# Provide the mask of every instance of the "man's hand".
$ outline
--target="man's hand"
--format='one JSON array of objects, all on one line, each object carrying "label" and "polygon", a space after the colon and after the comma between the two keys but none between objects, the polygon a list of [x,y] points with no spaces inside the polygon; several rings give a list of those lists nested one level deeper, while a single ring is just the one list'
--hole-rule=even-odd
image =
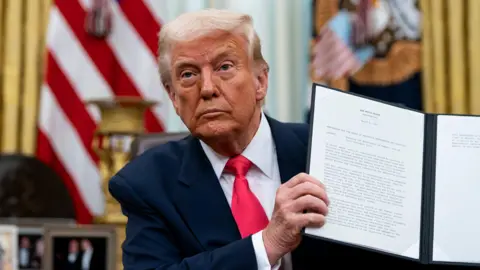
[{"label": "man's hand", "polygon": [[301,230],[305,227],[319,227],[323,226],[328,209],[329,202],[327,196],[324,185],[319,181],[304,173],[300,173],[282,185],[277,191],[275,201],[275,205],[272,217],[268,225],[263,231],[263,239],[267,254],[271,265],[275,264],[279,259],[296,248],[301,243]]}]

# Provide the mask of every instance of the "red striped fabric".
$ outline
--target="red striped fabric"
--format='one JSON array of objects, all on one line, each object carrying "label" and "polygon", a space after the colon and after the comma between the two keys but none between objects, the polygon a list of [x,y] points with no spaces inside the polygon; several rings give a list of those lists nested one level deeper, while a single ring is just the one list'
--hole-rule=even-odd
[{"label": "red striped fabric", "polygon": [[359,69],[362,65],[355,55],[351,48],[331,29],[326,25],[321,31],[319,36],[313,49],[313,54],[312,65],[314,74],[317,78],[321,78],[325,80],[332,80],[342,78],[345,76],[349,76]]},{"label": "red striped fabric", "polygon": [[353,32],[352,30],[353,38],[353,43],[357,46],[361,46],[365,45],[369,42],[372,37],[371,29],[369,21],[369,13],[372,8],[373,4],[373,0],[359,0],[356,10],[354,18],[352,21]]},{"label": "red striped fabric", "polygon": [[[41,90],[40,113],[38,128],[38,145],[37,154],[38,158],[56,170],[65,182],[76,207],[77,219],[78,223],[91,223],[93,216],[103,214],[104,202],[98,165],[99,158],[91,148],[94,131],[100,118],[98,109],[85,106],[85,100],[101,98],[112,98],[116,96],[138,96],[163,103],[167,98],[161,85],[156,63],[157,36],[161,25],[162,9],[163,1],[149,0],[126,0],[108,1],[111,30],[105,38],[96,37],[88,33],[94,25],[88,23],[87,19],[95,0],[55,0],[51,10],[47,38],[48,54],[46,76]],[[146,129],[150,132],[160,132],[165,129],[163,125],[167,110],[160,105],[147,111],[146,116]]]},{"label": "red striped fabric", "polygon": [[355,55],[354,49],[367,45],[370,41],[372,36],[369,21],[369,13],[373,4],[373,0],[359,0],[356,10],[349,22],[343,22],[350,24],[351,30],[351,35],[350,40],[342,40],[338,35],[344,33],[337,33],[327,24],[321,29],[313,50],[313,54],[312,65],[315,77],[325,80],[334,80],[350,76],[359,70],[363,64]]}]

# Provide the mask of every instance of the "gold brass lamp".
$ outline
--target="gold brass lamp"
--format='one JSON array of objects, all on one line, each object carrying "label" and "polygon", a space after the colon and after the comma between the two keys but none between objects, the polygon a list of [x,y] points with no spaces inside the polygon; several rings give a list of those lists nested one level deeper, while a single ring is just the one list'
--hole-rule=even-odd
[{"label": "gold brass lamp", "polygon": [[97,100],[88,101],[87,104],[96,106],[99,110],[101,115],[101,119],[95,132],[92,144],[93,149],[99,157],[99,168],[102,180],[102,187],[105,198],[105,208],[104,215],[95,218],[95,223],[102,224],[108,224],[117,226],[117,269],[123,269],[121,261],[121,245],[125,238],[125,230],[127,219],[122,213],[120,206],[116,200],[112,197],[108,190],[108,182],[112,176],[120,170],[131,159],[130,146],[131,142],[139,135],[145,133],[144,124],[144,116],[147,109],[157,104],[156,102],[148,101],[138,97],[118,97],[113,99]]}]

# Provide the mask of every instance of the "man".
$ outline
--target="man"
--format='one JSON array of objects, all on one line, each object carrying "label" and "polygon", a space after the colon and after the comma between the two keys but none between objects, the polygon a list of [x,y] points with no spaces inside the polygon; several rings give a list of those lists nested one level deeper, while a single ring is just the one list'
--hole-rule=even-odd
[{"label": "man", "polygon": [[93,247],[88,239],[84,239],[82,240],[81,241],[82,252],[81,261],[81,270],[90,270],[91,268],[91,262],[94,252]]},{"label": "man", "polygon": [[105,255],[101,255],[98,250],[94,249],[92,242],[88,239],[83,239],[81,242],[82,251],[81,262],[81,270],[101,270],[105,269],[106,265],[104,265],[103,260],[104,257],[105,259]]},{"label": "man", "polygon": [[273,266],[282,264],[280,259],[287,255],[284,267],[290,266],[289,253],[301,242],[301,228],[308,226],[322,226],[327,209],[328,199],[321,183],[305,174],[298,174],[305,170],[307,139],[307,129],[304,125],[282,124],[262,114],[261,105],[266,95],[268,80],[268,66],[261,54],[260,43],[249,16],[220,10],[207,10],[183,15],[161,28],[159,47],[159,65],[162,81],[177,112],[192,134],[187,139],[157,148],[137,158],[117,174],[110,182],[110,192],[121,203],[125,214],[129,217],[123,260],[125,269],[269,269]]},{"label": "man", "polygon": [[31,266],[31,258],[32,248],[30,240],[27,236],[22,236],[20,240],[19,257],[19,265],[21,269],[30,268]]},{"label": "man", "polygon": [[32,260],[32,267],[37,269],[41,269],[42,265],[43,256],[44,252],[44,242],[43,237],[41,237],[36,241],[35,245],[35,249]]},{"label": "man", "polygon": [[[151,149],[133,160],[112,178],[109,185],[110,192],[120,203],[128,221],[123,249],[124,270],[230,269],[323,269],[326,263],[342,264],[364,255],[356,249],[350,249],[302,236],[302,228],[309,226],[318,227],[324,224],[329,202],[324,188],[320,181],[305,174],[308,142],[308,125],[281,123],[263,114],[261,106],[267,92],[268,82],[268,65],[262,56],[260,42],[249,16],[221,10],[205,10],[184,14],[162,27],[159,37],[159,68],[162,81],[176,111],[191,133],[187,138]],[[370,263],[371,257],[365,257],[364,261]]]},{"label": "man", "polygon": [[80,270],[81,268],[80,252],[79,243],[77,240],[73,239],[69,241],[67,257],[66,256],[66,260],[64,263],[63,269],[70,270]]}]

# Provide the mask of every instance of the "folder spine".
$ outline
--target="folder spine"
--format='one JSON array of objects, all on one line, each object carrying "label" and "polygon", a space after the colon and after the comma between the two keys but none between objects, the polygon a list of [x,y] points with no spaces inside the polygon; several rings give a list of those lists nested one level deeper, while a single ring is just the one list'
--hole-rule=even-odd
[{"label": "folder spine", "polygon": [[420,259],[422,263],[427,264],[432,263],[433,243],[434,215],[435,183],[436,146],[437,122],[437,115],[427,114],[425,116],[424,145],[423,181],[422,186],[422,208],[420,244]]}]

